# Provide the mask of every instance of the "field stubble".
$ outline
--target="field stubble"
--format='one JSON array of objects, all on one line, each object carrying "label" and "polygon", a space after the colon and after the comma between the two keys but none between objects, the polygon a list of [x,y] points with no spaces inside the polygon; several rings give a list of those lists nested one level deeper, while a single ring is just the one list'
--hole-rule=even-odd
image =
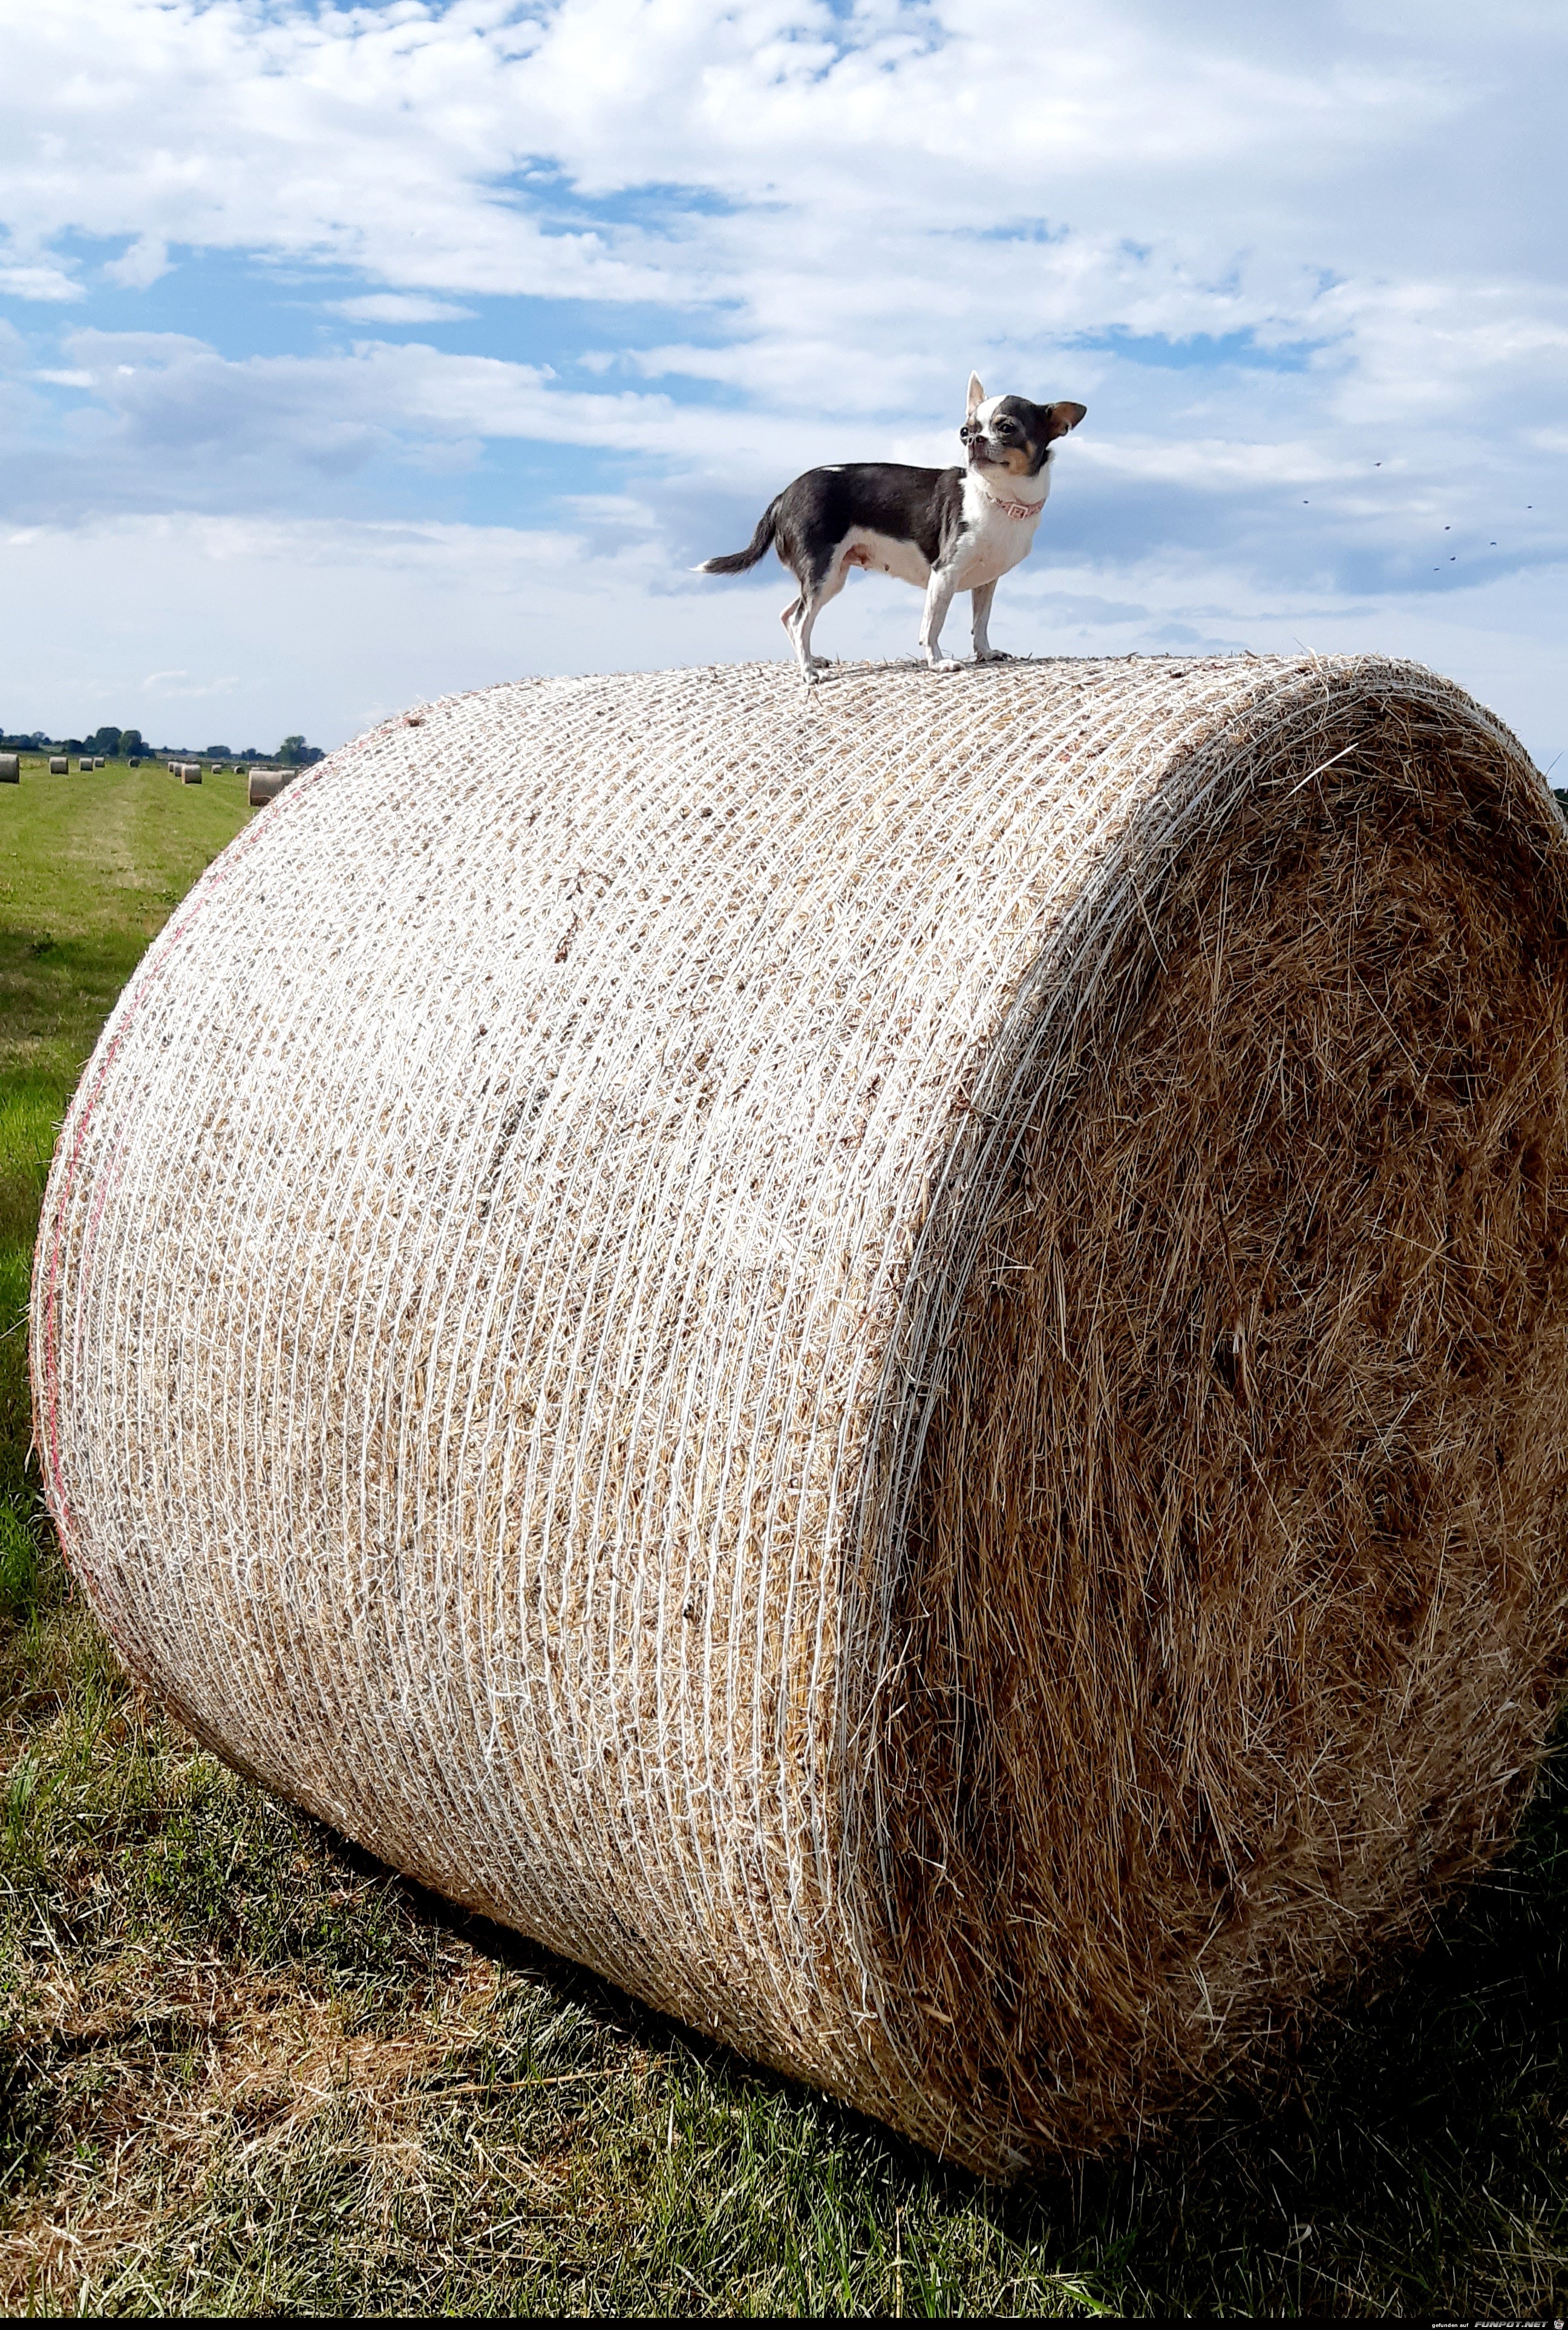
[{"label": "field stubble", "polygon": [[237,781],[175,790],[161,770],[111,768],[86,777],[25,776],[0,802],[0,2304],[8,2311],[169,2313],[1544,2313],[1568,2289],[1563,1937],[1568,1904],[1568,1774],[1558,1757],[1512,1860],[1447,1918],[1425,1956],[1377,2002],[1362,2001],[1281,2071],[1276,2091],[1212,2117],[1162,2150],[997,2194],[835,2107],[703,2043],[523,1941],[449,1910],[226,1770],[129,1685],[53,1555],[29,1467],[24,1321],[32,1233],[56,1124],[99,1024],[150,935],[247,814]]}]

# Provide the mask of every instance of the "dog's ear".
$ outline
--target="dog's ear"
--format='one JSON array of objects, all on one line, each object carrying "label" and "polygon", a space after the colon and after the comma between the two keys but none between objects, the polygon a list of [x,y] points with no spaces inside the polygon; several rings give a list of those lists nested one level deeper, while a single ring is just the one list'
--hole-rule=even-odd
[{"label": "dog's ear", "polygon": [[985,390],[978,374],[972,371],[968,380],[967,402],[967,417],[971,420],[985,398]]},{"label": "dog's ear", "polygon": [[1048,442],[1066,434],[1074,428],[1086,417],[1087,408],[1077,402],[1063,401],[1044,408],[1046,415],[1046,439]]}]

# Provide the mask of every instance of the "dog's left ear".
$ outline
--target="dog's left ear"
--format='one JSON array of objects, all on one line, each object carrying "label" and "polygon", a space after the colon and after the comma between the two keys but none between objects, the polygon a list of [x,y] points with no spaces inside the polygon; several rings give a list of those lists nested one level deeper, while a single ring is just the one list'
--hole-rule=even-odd
[{"label": "dog's left ear", "polygon": [[985,397],[985,392],[978,373],[972,371],[968,380],[967,403],[967,418],[972,419]]},{"label": "dog's left ear", "polygon": [[1066,434],[1074,428],[1086,417],[1087,408],[1077,402],[1062,401],[1044,408],[1046,415],[1046,439],[1048,442]]}]

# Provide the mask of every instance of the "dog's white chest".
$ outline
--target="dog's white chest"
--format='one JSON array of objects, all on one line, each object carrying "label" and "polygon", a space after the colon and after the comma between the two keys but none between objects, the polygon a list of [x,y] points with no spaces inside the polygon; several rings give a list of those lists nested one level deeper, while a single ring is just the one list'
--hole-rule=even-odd
[{"label": "dog's white chest", "polygon": [[1030,507],[1028,516],[1019,516],[1013,513],[1024,504],[1006,506],[987,493],[972,478],[966,480],[964,502],[965,539],[954,586],[969,590],[997,581],[1026,557],[1034,544],[1043,503]]}]

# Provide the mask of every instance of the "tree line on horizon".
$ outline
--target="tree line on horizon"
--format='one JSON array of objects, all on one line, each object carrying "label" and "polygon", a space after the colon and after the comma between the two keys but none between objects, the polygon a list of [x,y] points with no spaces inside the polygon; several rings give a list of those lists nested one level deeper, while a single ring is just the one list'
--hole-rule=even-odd
[{"label": "tree line on horizon", "polygon": [[323,749],[309,744],[301,734],[287,735],[275,752],[268,753],[254,744],[235,752],[223,744],[210,744],[197,752],[194,747],[147,744],[138,727],[120,728],[105,725],[85,737],[52,738],[43,732],[0,733],[0,749],[99,755],[107,760],[144,756],[197,758],[241,762],[265,761],[284,766],[303,767],[313,765],[326,756]]}]

